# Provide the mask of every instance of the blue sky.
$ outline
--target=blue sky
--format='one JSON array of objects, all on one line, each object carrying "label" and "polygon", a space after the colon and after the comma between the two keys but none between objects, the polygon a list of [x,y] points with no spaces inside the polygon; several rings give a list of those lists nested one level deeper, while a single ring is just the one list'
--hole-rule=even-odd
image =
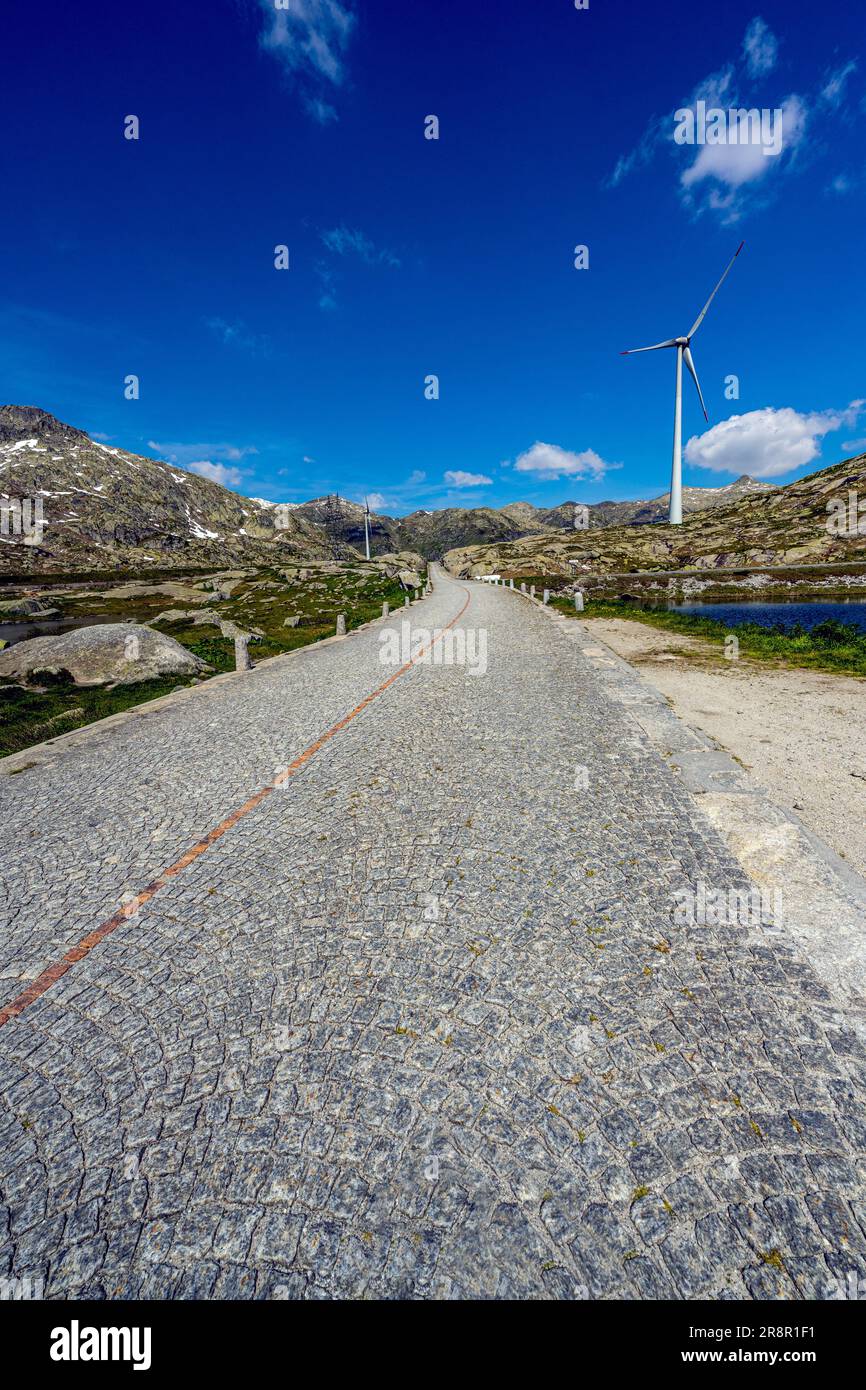
[{"label": "blue sky", "polygon": [[[398,513],[421,507],[653,495],[668,488],[673,408],[673,353],[620,358],[619,351],[686,332],[741,239],[747,244],[693,344],[711,421],[706,425],[689,381],[684,399],[685,482],[717,486],[747,470],[783,482],[866,448],[863,245],[866,222],[866,22],[854,4],[775,0],[692,7],[598,0],[579,11],[571,0],[288,0],[214,0],[207,6],[49,3],[9,14],[1,107],[3,180],[0,399],[42,407],[104,439],[199,470],[249,495],[292,501],[334,490]],[[781,111],[781,152],[767,155],[758,144],[676,144],[675,112],[707,108]],[[290,269],[276,270],[274,247],[288,246]],[[589,269],[575,270],[575,246],[589,247]],[[124,379],[139,377],[140,398],[125,400]],[[439,117],[439,140],[424,139],[427,116]],[[139,139],[124,138],[126,116],[139,117]],[[425,399],[425,379],[439,377],[439,399]],[[739,399],[725,399],[726,377],[738,377]]]}]

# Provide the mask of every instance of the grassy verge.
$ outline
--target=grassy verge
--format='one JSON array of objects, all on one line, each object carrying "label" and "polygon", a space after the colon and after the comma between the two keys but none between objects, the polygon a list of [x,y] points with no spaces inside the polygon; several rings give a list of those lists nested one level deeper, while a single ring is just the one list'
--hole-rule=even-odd
[{"label": "grassy verge", "polygon": [[166,694],[178,687],[177,678],[150,681],[111,689],[78,687],[69,682],[62,682],[46,691],[33,691],[17,686],[8,686],[0,689],[0,755],[7,755],[66,733],[113,714]]},{"label": "grassy verge", "polygon": [[[866,676],[866,635],[850,624],[833,621],[823,622],[808,632],[798,626],[784,631],[779,627],[769,628],[750,623],[731,626],[714,619],[664,610],[649,610],[620,602],[588,601],[584,614],[584,618],[628,619],[652,627],[702,639],[721,647],[732,632],[738,638],[740,654],[770,664],[822,670],[847,675]],[[560,611],[576,617],[572,598],[553,597],[550,603]]]},{"label": "grassy verge", "polygon": [[[312,566],[306,568],[304,580],[275,569],[260,569],[225,599],[208,599],[205,606],[243,630],[262,633],[249,646],[253,662],[284,653],[334,635],[337,615],[344,612],[350,630],[381,615],[383,602],[388,602],[395,613],[403,608],[403,592],[398,581],[368,567],[347,567],[338,573],[319,572]],[[176,677],[111,688],[83,688],[61,681],[42,691],[14,686],[0,687],[0,756],[5,756],[171,692],[181,684]],[[72,594],[61,603],[63,617],[84,617],[98,613],[120,620],[147,622],[176,640],[213,668],[211,675],[235,670],[234,641],[221,635],[218,626],[194,624],[188,619],[154,622],[160,611],[188,608],[187,602],[162,595],[78,599]],[[296,627],[285,626],[287,616],[299,618]]]}]

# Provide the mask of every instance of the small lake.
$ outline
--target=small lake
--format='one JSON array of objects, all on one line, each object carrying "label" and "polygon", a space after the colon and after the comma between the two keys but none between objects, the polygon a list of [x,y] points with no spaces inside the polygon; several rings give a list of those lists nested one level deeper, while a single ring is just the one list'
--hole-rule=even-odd
[{"label": "small lake", "polygon": [[38,636],[60,634],[77,628],[104,624],[121,621],[117,616],[105,615],[97,615],[85,617],[48,619],[40,622],[21,621],[4,623],[0,622],[0,638],[10,645]]},{"label": "small lake", "polygon": [[860,631],[866,632],[866,600],[862,599],[829,601],[791,601],[765,602],[748,600],[729,602],[693,602],[667,605],[668,611],[710,618],[731,626],[746,623],[752,623],[769,628],[780,626],[786,630],[798,625],[807,631],[824,622],[831,620],[855,625]]}]

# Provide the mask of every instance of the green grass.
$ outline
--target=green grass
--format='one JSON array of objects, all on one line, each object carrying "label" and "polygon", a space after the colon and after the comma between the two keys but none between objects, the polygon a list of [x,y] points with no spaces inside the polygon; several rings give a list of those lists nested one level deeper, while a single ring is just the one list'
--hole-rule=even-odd
[{"label": "green grass", "polygon": [[33,691],[14,686],[0,688],[0,754],[5,755],[21,751],[31,746],[168,693],[178,687],[178,678],[168,678],[108,689],[78,687],[69,682],[58,683],[45,692]]},{"label": "green grass", "polygon": [[[778,627],[769,628],[750,623],[730,626],[715,619],[660,609],[644,609],[636,605],[589,600],[582,616],[588,618],[619,618],[640,622],[649,626],[703,639],[722,648],[726,637],[733,633],[738,638],[740,655],[779,665],[815,669],[856,676],[866,676],[866,636],[853,625],[832,620],[819,624],[809,632],[798,626],[785,631]],[[564,597],[551,598],[551,605],[571,616],[576,616],[573,599]]]}]

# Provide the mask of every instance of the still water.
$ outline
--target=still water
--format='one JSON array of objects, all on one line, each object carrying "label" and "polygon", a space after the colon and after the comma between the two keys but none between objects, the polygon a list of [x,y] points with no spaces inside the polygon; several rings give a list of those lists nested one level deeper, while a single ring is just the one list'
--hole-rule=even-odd
[{"label": "still water", "polygon": [[866,632],[866,599],[853,600],[772,602],[750,601],[722,602],[693,602],[668,606],[669,611],[711,618],[731,626],[751,622],[769,628],[780,626],[786,630],[798,625],[807,631],[824,622],[831,620],[855,625],[861,631]]},{"label": "still water", "polygon": [[92,616],[70,619],[48,619],[41,622],[32,622],[22,621],[6,623],[0,623],[0,639],[10,645],[36,636],[60,634],[76,628],[121,621],[118,617],[107,615],[92,615]]}]

